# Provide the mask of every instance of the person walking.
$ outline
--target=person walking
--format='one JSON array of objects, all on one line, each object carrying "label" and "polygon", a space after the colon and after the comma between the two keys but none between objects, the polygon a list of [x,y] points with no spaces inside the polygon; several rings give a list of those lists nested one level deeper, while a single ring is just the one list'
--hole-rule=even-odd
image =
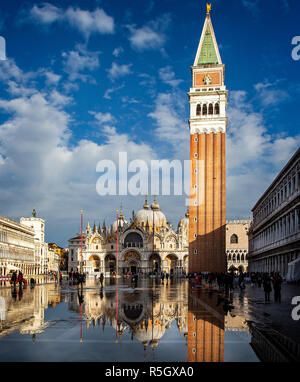
[{"label": "person walking", "polygon": [[241,272],[239,276],[239,282],[238,282],[241,292],[244,288],[245,290],[244,278],[244,274]]},{"label": "person walking", "polygon": [[263,286],[265,294],[265,300],[266,302],[270,302],[270,294],[272,290],[271,280],[269,275],[267,274],[266,274],[263,281]]},{"label": "person walking", "polygon": [[19,287],[21,288],[22,287],[23,275],[21,271],[19,271],[18,279]]},{"label": "person walking", "polygon": [[17,280],[17,275],[15,271],[13,271],[11,279],[11,282],[15,288]]},{"label": "person walking", "polygon": [[100,275],[100,280],[101,288],[103,288],[103,286],[104,276],[102,272]]}]

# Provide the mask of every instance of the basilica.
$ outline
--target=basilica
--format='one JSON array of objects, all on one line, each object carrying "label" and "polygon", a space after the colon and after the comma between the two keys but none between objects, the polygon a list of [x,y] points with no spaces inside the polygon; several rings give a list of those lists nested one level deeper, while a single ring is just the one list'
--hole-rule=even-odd
[{"label": "basilica", "polygon": [[128,222],[121,210],[117,220],[108,228],[104,222],[102,228],[95,225],[91,228],[88,224],[82,235],[82,252],[81,248],[81,233],[69,240],[69,255],[68,268],[70,272],[82,269],[88,276],[99,276],[102,272],[106,277],[116,273],[118,267],[119,276],[129,272],[143,274],[157,273],[163,270],[171,275],[177,276],[188,273],[188,234],[189,218],[188,211],[180,221],[176,231],[167,220],[155,197],[150,207],[146,198],[142,209],[137,212],[132,211],[132,216]]}]

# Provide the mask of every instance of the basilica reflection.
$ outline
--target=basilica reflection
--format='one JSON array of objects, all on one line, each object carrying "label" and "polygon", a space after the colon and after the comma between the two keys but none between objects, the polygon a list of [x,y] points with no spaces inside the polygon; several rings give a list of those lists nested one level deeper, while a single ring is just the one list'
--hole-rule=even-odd
[{"label": "basilica reflection", "polygon": [[[138,340],[145,349],[149,346],[153,349],[157,347],[165,333],[175,323],[179,333],[187,336],[187,317],[188,305],[187,298],[188,286],[187,282],[182,282],[178,284],[175,290],[168,285],[156,284],[155,281],[142,280],[139,284],[138,288],[133,289],[129,284],[123,284],[116,289],[114,285],[106,285],[103,290],[95,289],[88,289],[84,290],[83,317],[87,329],[91,326],[101,326],[103,330],[108,326],[115,330],[114,338],[115,342],[121,342],[124,334],[129,334],[131,339]],[[74,293],[69,295],[68,308],[79,313],[81,309],[80,302],[78,295]]]}]

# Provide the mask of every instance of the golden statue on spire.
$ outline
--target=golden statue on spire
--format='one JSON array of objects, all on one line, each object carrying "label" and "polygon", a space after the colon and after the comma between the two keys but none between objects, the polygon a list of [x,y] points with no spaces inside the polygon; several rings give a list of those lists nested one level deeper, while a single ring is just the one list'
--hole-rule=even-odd
[{"label": "golden statue on spire", "polygon": [[209,3],[206,4],[207,10],[207,14],[209,14],[211,10],[211,3],[207,4]]}]

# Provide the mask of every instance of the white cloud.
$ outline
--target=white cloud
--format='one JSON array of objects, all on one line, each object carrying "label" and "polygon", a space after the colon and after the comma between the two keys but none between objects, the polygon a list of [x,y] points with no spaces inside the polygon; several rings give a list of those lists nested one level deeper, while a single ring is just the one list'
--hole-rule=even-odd
[{"label": "white cloud", "polygon": [[53,5],[48,3],[45,3],[41,6],[34,5],[30,11],[30,13],[31,17],[37,21],[42,22],[40,23],[50,24],[56,21],[62,20],[64,15],[64,14],[63,10]]},{"label": "white cloud", "polygon": [[158,49],[162,47],[166,41],[166,36],[165,32],[170,22],[170,17],[167,13],[159,18],[150,22],[146,25],[140,28],[136,28],[136,26],[132,25],[128,25],[127,27],[130,33],[129,40],[133,48],[139,51],[155,49]]},{"label": "white cloud", "polygon": [[90,111],[89,113],[94,116],[94,118],[98,121],[100,125],[110,123],[115,123],[116,121],[116,120],[112,114],[107,112],[107,113],[96,112]]},{"label": "white cloud", "polygon": [[263,106],[266,107],[279,104],[280,103],[289,99],[290,98],[289,94],[285,91],[281,89],[277,89],[275,88],[276,84],[272,84],[268,82],[263,82],[265,83],[259,83],[254,86],[255,89],[257,93],[257,95]]},{"label": "white cloud", "polygon": [[172,147],[174,151],[174,156],[178,159],[189,159],[188,156],[187,150],[182,150],[182,146],[188,147],[189,143],[189,138],[188,123],[185,117],[186,105],[184,92],[175,92],[171,93],[162,93],[157,96],[154,110],[147,115],[154,120],[156,124],[155,134],[159,139],[162,142],[168,145],[168,151]]},{"label": "white cloud", "polygon": [[126,104],[136,104],[140,102],[137,99],[128,97],[126,96],[125,96],[121,98],[121,101]]},{"label": "white cloud", "polygon": [[114,49],[112,55],[113,53],[113,56],[117,57],[125,50],[121,47],[116,48]]},{"label": "white cloud", "polygon": [[159,75],[162,81],[169,85],[173,87],[177,87],[183,80],[177,79],[175,79],[175,74],[170,66],[166,66],[168,67],[161,68],[159,71]]},{"label": "white cloud", "polygon": [[109,74],[110,79],[113,81],[118,78],[123,77],[132,73],[131,68],[132,64],[127,64],[118,65],[117,63],[113,62],[111,68],[107,70]]},{"label": "white cloud", "polygon": [[67,52],[63,52],[62,55],[64,59],[64,69],[66,73],[68,73],[70,81],[79,80],[85,82],[89,81],[91,82],[95,82],[93,78],[90,75],[82,73],[87,70],[92,71],[96,69],[100,66],[99,59],[99,52],[94,52],[88,51],[85,47],[81,45],[77,45],[74,50]]},{"label": "white cloud", "polygon": [[64,9],[55,6],[48,3],[45,3],[41,6],[34,5],[30,11],[30,18],[44,24],[51,24],[55,22],[66,22],[82,33],[85,37],[89,37],[93,33],[109,34],[114,33],[114,19],[110,16],[101,8],[97,8],[93,11],[89,11],[78,8],[71,7]]},{"label": "white cloud", "polygon": [[[117,165],[119,151],[128,152],[128,161],[138,158],[149,160],[157,156],[149,145],[141,142],[135,142],[128,134],[119,134],[117,128],[107,125],[117,121],[110,113],[94,113],[95,119],[101,126],[105,141],[99,143],[86,139],[71,144],[72,132],[72,118],[64,109],[65,104],[71,99],[55,91],[40,91],[36,89],[35,95],[25,94],[5,100],[0,100],[0,109],[9,115],[0,126],[0,195],[1,213],[6,216],[12,216],[29,215],[33,207],[37,209],[39,216],[46,218],[47,224],[46,229],[48,238],[63,243],[77,231],[77,218],[81,208],[94,217],[111,216],[113,209],[119,205],[120,197],[100,198],[96,191],[96,181],[99,176],[96,172],[96,163],[102,159],[112,159]],[[136,203],[136,198],[132,198],[131,207]],[[20,78],[23,72],[19,71]]]},{"label": "white cloud", "polygon": [[46,84],[50,86],[53,85],[57,85],[59,82],[61,78],[61,76],[54,73],[50,71],[45,71],[46,80]]},{"label": "white cloud", "polygon": [[111,94],[112,94],[117,91],[123,88],[124,88],[125,85],[123,84],[117,87],[113,87],[106,90],[103,97],[110,100],[111,98]]},{"label": "white cloud", "polygon": [[68,104],[72,101],[72,97],[67,96],[62,94],[56,90],[54,88],[49,95],[49,98],[53,106],[64,106]]}]

